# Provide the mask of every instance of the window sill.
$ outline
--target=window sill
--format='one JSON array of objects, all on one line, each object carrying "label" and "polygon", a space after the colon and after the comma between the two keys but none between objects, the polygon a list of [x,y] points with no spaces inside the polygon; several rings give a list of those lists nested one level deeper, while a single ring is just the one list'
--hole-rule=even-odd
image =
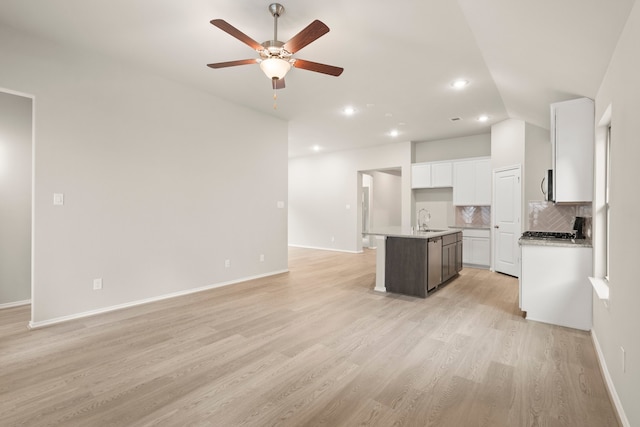
[{"label": "window sill", "polygon": [[597,295],[600,300],[609,300],[609,285],[607,280],[603,278],[588,277]]}]

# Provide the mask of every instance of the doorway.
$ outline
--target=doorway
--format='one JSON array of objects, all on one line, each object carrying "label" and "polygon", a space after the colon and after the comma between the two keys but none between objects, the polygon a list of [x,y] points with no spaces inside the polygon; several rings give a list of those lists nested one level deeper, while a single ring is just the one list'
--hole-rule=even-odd
[{"label": "doorway", "polygon": [[0,88],[0,237],[0,309],[30,304],[32,297],[32,237],[33,127],[33,97],[19,93]]},{"label": "doorway", "polygon": [[402,171],[400,167],[361,171],[358,172],[358,191],[360,203],[358,203],[358,236],[362,236],[358,240],[358,252],[364,247],[375,248],[375,239],[362,235],[364,231],[387,229],[391,227],[400,227],[402,215]]},{"label": "doorway", "polygon": [[[362,196],[361,200],[362,212],[362,231],[365,232],[369,231],[371,222],[370,195],[373,189],[373,178],[371,175],[363,173],[362,176]],[[363,235],[362,242],[363,247],[375,247],[374,239],[370,236]]]},{"label": "doorway", "polygon": [[517,166],[493,170],[493,216],[494,220],[493,227],[494,257],[494,271],[517,277],[520,275],[520,262],[518,240],[521,233],[521,166]]}]

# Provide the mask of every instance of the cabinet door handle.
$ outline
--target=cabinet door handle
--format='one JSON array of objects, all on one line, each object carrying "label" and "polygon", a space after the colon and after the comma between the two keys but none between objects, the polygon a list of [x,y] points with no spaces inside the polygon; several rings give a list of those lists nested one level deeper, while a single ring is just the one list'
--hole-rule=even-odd
[{"label": "cabinet door handle", "polygon": [[546,180],[546,177],[543,177],[543,178],[540,185],[541,191],[543,194],[543,195],[547,196],[547,193],[544,188],[544,184]]},{"label": "cabinet door handle", "polygon": [[494,225],[494,228],[498,229],[499,227],[499,225]]}]

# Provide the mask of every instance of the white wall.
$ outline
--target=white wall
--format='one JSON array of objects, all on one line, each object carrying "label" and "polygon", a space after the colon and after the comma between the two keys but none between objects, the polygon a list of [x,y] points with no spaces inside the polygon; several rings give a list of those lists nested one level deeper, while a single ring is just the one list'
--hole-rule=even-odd
[{"label": "white wall", "polygon": [[[611,105],[612,142],[611,169],[610,302],[608,309],[601,301],[594,297],[594,307],[593,330],[605,359],[606,367],[630,425],[635,426],[640,425],[640,344],[638,329],[640,314],[638,307],[640,300],[640,287],[638,283],[638,243],[640,239],[640,229],[635,225],[640,208],[640,197],[636,187],[640,179],[640,145],[637,140],[640,133],[640,121],[638,117],[640,110],[640,59],[637,46],[640,39],[640,2],[636,2],[627,22],[596,98],[596,123],[600,122],[607,109]],[[622,368],[622,346],[626,351],[626,373]],[[601,239],[593,242],[600,245]]]},{"label": "white wall", "polygon": [[31,209],[32,177],[32,99],[0,91],[0,307],[27,301],[31,299]]},{"label": "white wall", "polygon": [[436,188],[432,189],[422,189],[414,190],[415,210],[414,222],[417,224],[419,217],[419,211],[425,208],[430,214],[431,218],[428,224],[428,228],[437,229],[446,228],[455,224],[455,210],[453,204],[453,192],[451,188]]},{"label": "white wall", "polygon": [[512,119],[508,119],[492,126],[491,141],[491,151],[492,155],[491,162],[492,169],[506,167],[524,163],[525,147],[525,122],[521,120]]},{"label": "white wall", "polygon": [[491,155],[491,133],[485,133],[476,135],[438,140],[418,142],[414,143],[414,163],[456,159],[474,157],[483,157]]},{"label": "white wall", "polygon": [[527,221],[526,202],[524,188],[524,183],[527,179],[525,161],[526,125],[525,121],[514,119],[508,119],[492,126],[491,140],[492,150],[491,164],[492,170],[518,165],[521,165],[521,174],[524,178],[521,184],[522,199],[521,210],[521,229]]},{"label": "white wall", "polygon": [[352,252],[360,252],[362,243],[361,234],[362,226],[361,222],[360,201],[361,182],[358,178],[358,172],[401,167],[402,179],[401,191],[402,215],[401,225],[409,228],[411,224],[411,197],[410,180],[411,146],[410,141],[371,148],[337,152],[290,159],[289,164],[289,244],[296,246],[330,249]]},{"label": "white wall", "polygon": [[[287,210],[276,208],[277,201],[287,201],[287,123],[246,109],[146,72],[85,52],[80,52],[17,33],[0,26],[0,67],[2,74],[0,86],[35,95],[35,126],[34,277],[32,322],[38,325],[57,319],[170,294],[287,269]],[[52,205],[52,193],[64,193],[65,203],[62,207]],[[103,278],[104,290],[92,291],[93,278]],[[231,268],[224,268],[224,259],[231,260]],[[259,254],[265,254],[265,262],[259,262]]]}]

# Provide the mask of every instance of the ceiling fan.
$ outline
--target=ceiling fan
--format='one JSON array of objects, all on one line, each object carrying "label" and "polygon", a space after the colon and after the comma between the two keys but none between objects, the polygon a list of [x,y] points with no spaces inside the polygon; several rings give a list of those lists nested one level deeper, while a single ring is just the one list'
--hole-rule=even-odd
[{"label": "ceiling fan", "polygon": [[241,41],[259,53],[259,58],[207,64],[210,68],[214,69],[259,63],[261,69],[272,82],[273,90],[285,88],[284,76],[293,67],[321,73],[334,76],[338,76],[343,72],[343,68],[295,58],[292,56],[297,52],[312,42],[329,32],[328,26],[318,20],[314,21],[288,41],[284,43],[277,39],[277,20],[284,12],[284,7],[278,3],[272,3],[268,8],[274,19],[274,39],[259,43],[222,19],[215,19],[209,22],[215,26]]}]

